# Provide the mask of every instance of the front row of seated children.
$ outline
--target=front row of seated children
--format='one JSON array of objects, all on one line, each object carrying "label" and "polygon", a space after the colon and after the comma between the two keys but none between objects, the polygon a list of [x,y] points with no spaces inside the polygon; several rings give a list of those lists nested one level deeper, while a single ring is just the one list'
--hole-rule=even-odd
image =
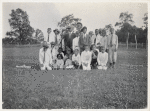
[{"label": "front row of seated children", "polygon": [[[62,48],[60,48],[58,49],[57,58],[55,57],[57,59],[54,59],[54,57],[51,56],[54,55],[50,53],[52,53],[50,49],[47,47],[47,43],[45,41],[43,44],[43,48],[40,49],[39,54],[39,61],[41,65],[41,70],[45,70],[46,69],[50,70],[65,69],[63,68],[70,69],[81,69],[86,70],[97,69],[97,68],[100,69],[106,70],[107,68],[106,63],[107,65],[108,57],[108,53],[106,53],[104,47],[101,47],[101,51],[98,50],[95,45],[91,45],[91,51],[88,45],[87,44],[84,48],[86,49],[82,52],[80,57],[79,47],[75,47],[73,55],[72,54],[71,49],[69,48],[66,49],[66,54],[64,55],[63,51],[62,53]],[[53,58],[53,60],[51,59]]]},{"label": "front row of seated children", "polygon": [[75,47],[73,56],[71,53],[71,50],[68,48],[66,52],[65,57],[64,55],[61,48],[58,49],[57,59],[54,61],[53,66],[52,64],[54,70],[59,69],[65,69],[63,68],[70,69],[80,69],[82,67],[83,70],[91,70],[91,68],[94,69],[98,69],[96,68],[100,69],[107,70],[107,66],[106,66],[108,59],[108,55],[105,51],[104,47],[101,47],[101,52],[97,49],[95,45],[93,45],[91,46],[91,50],[90,52],[89,46],[85,46],[85,50],[81,53],[81,55],[80,57],[79,48],[77,47]]}]

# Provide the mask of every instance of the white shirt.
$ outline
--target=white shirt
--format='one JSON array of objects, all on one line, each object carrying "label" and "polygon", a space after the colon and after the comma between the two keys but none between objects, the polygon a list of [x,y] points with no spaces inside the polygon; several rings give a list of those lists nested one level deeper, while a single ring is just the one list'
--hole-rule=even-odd
[{"label": "white shirt", "polygon": [[94,44],[94,39],[95,41],[96,36],[93,35],[91,38],[91,42],[93,43],[90,44]]},{"label": "white shirt", "polygon": [[54,46],[55,47],[50,49],[52,50],[49,51],[51,51],[52,59],[55,60],[57,59],[58,49],[58,47]]},{"label": "white shirt", "polygon": [[[111,34],[107,36],[107,47],[113,47],[111,45],[116,45],[116,48],[118,48],[118,36],[115,34]],[[111,42],[111,40],[112,40],[112,41]],[[111,44],[111,43],[112,43],[113,44]]]},{"label": "white shirt", "polygon": [[81,58],[79,53],[76,57],[75,54],[73,54],[72,57],[72,61],[76,61],[80,64],[78,65],[81,65]]},{"label": "white shirt", "polygon": [[108,53],[104,52],[105,53],[99,52],[97,59],[98,64],[102,66],[106,66],[108,59]]},{"label": "white shirt", "polygon": [[73,44],[72,49],[74,50],[77,45],[79,48],[79,37],[76,37],[73,39],[73,43],[72,46]]},{"label": "white shirt", "polygon": [[[101,38],[103,37],[98,34],[97,36],[95,35],[92,36],[95,38],[96,38],[96,40],[95,44],[96,46],[100,46],[101,44]],[[100,43],[100,45],[97,44]],[[95,40],[95,39],[94,39],[94,40]]]},{"label": "white shirt", "polygon": [[39,60],[40,64],[48,64],[46,65],[51,64],[52,64],[52,58],[51,53],[49,47],[45,52],[45,62],[44,59],[44,50],[43,49],[45,48],[41,48],[39,52]]},{"label": "white shirt", "polygon": [[106,37],[102,37],[101,40],[101,46],[103,46],[106,50],[107,46],[107,37],[105,36]]},{"label": "white shirt", "polygon": [[81,63],[86,63],[90,64],[91,63],[92,53],[93,52],[87,51],[83,51],[81,54]]},{"label": "white shirt", "polygon": [[63,59],[57,59],[56,64],[59,68],[63,68],[64,63]]}]

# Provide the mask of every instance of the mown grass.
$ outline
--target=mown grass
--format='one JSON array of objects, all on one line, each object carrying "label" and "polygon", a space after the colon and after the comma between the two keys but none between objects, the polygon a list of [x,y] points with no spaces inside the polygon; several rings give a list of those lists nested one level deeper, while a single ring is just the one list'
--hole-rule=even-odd
[{"label": "mown grass", "polygon": [[118,55],[118,60],[115,69],[110,69],[106,71],[99,70],[85,71],[80,70],[76,70],[44,71],[38,71],[34,69],[30,69],[16,68],[15,66],[24,64],[29,65],[38,64],[38,55],[39,47],[12,47],[7,48],[3,47],[3,60],[2,89],[2,93],[3,109],[62,109],[60,108],[69,109],[103,109],[125,109],[125,108],[129,109],[146,108],[147,106],[147,51],[144,49],[137,49],[131,48],[127,50],[124,48],[119,48]]}]

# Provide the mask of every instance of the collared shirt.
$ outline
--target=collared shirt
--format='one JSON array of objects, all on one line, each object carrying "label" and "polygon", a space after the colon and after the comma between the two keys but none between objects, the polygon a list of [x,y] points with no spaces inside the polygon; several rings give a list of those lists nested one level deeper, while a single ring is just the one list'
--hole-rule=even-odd
[{"label": "collared shirt", "polygon": [[[93,35],[95,39],[94,40],[96,46],[100,46],[101,44],[101,38],[103,37],[98,34],[97,36],[95,35]],[[100,45],[98,45],[99,42]]]},{"label": "collared shirt", "polygon": [[111,34],[107,36],[107,47],[113,47],[111,46],[115,45],[117,49],[118,47],[118,36],[115,34]]},{"label": "collared shirt", "polygon": [[79,37],[76,37],[73,39],[73,43],[72,46],[73,44],[72,49],[74,50],[77,45],[79,48]]},{"label": "collared shirt", "polygon": [[98,65],[105,66],[106,66],[108,59],[108,53],[104,52],[105,53],[99,52],[98,55],[97,59]]},{"label": "collared shirt", "polygon": [[90,64],[91,63],[92,53],[93,52],[87,51],[83,51],[81,54],[81,63],[86,63]]},{"label": "collared shirt", "polygon": [[106,37],[102,37],[101,40],[101,46],[103,46],[106,50],[107,46],[107,37],[105,36]]},{"label": "collared shirt", "polygon": [[91,44],[96,44],[94,43],[95,41],[96,36],[92,35],[91,40]]},{"label": "collared shirt", "polygon": [[72,61],[76,61],[80,64],[78,65],[81,65],[81,58],[79,53],[77,56],[74,54],[72,56]]},{"label": "collared shirt", "polygon": [[[44,52],[44,48],[41,48],[39,52],[39,60],[40,64],[52,64],[52,57],[51,52],[49,48]],[[45,54],[44,55],[44,53],[45,53]]]}]

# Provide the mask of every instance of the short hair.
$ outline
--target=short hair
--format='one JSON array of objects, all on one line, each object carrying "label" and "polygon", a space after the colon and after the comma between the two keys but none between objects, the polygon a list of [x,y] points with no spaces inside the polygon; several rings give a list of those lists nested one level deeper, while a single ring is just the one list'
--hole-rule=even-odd
[{"label": "short hair", "polygon": [[82,24],[83,23],[79,22],[76,24],[81,24],[82,27]]},{"label": "short hair", "polygon": [[97,30],[99,29],[95,29],[95,31]]},{"label": "short hair", "polygon": [[63,50],[63,49],[64,48],[60,47],[57,49],[60,50],[60,49]]},{"label": "short hair", "polygon": [[87,31],[87,27],[85,25],[81,30],[82,33],[85,28]]},{"label": "short hair", "polygon": [[57,59],[59,55],[60,56],[62,60],[63,58],[62,54],[57,54]]}]

